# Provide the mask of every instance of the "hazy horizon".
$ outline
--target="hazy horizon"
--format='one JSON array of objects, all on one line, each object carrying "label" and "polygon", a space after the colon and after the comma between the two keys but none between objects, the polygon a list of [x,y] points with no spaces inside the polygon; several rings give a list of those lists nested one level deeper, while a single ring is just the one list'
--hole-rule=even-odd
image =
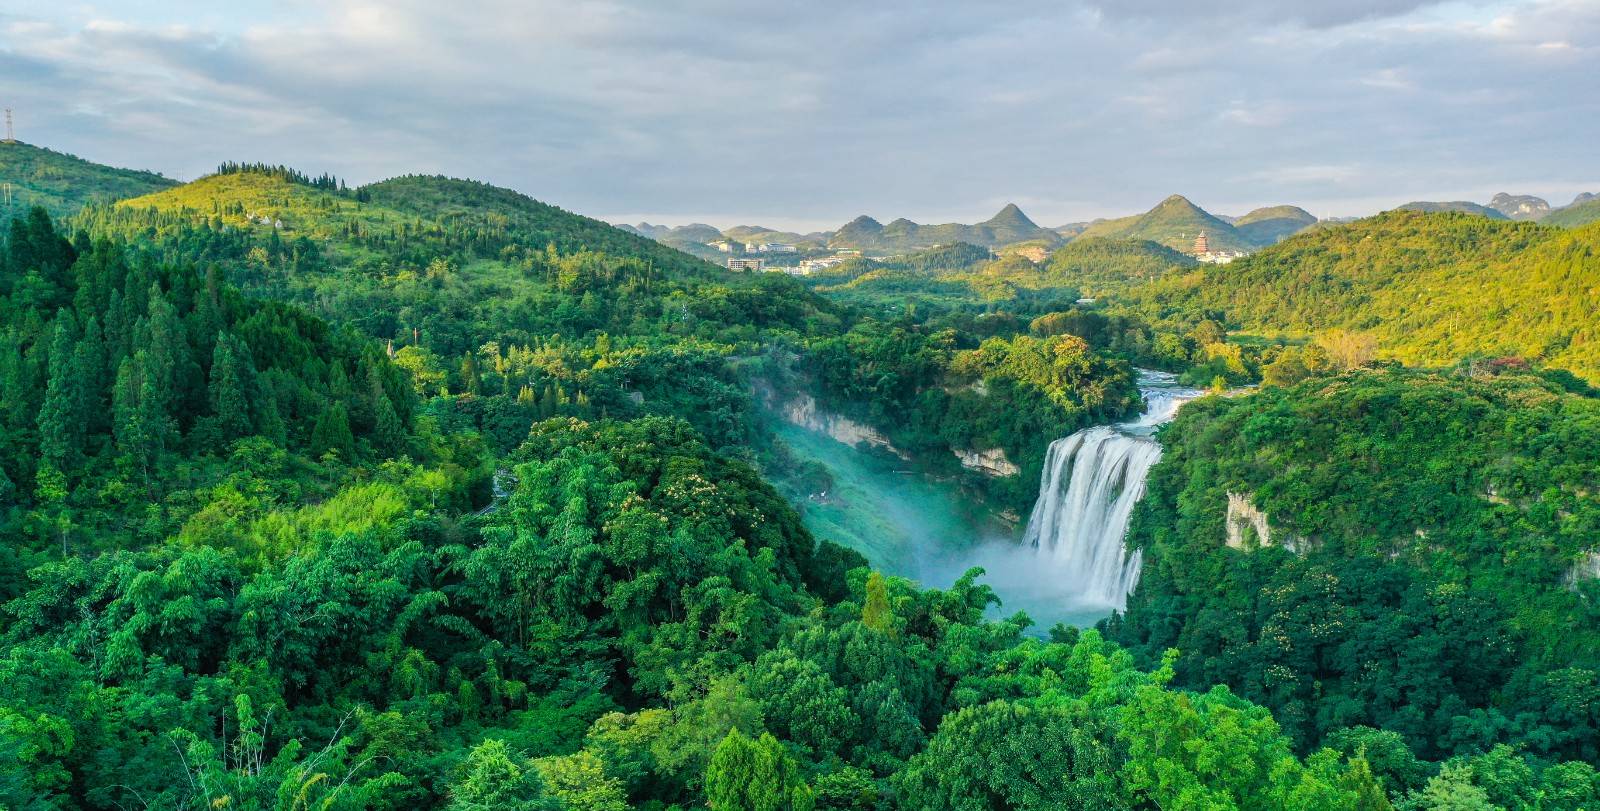
[{"label": "hazy horizon", "polygon": [[1600,0],[1435,3],[1418,0],[1361,0],[1283,8],[1271,3],[1025,2],[999,10],[956,4],[823,5],[804,11],[773,3],[698,2],[672,10],[638,2],[490,4],[467,14],[422,3],[300,2],[222,11],[198,2],[71,4],[18,0],[0,14],[0,102],[16,109],[19,139],[98,161],[192,180],[225,160],[283,163],[361,183],[405,173],[437,173],[483,180],[610,222],[750,224],[805,231],[831,229],[860,214],[925,223],[979,221],[1013,201],[1044,226],[1137,213],[1178,192],[1211,212],[1237,215],[1260,206],[1294,203],[1320,217],[1361,216],[1414,200],[1486,200],[1495,192],[1538,195],[1557,207],[1600,185],[1592,134],[1600,123]]}]

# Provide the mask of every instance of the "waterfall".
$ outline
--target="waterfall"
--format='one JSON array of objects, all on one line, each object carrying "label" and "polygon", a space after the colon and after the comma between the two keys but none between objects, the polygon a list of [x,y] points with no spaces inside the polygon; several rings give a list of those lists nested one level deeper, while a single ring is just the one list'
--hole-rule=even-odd
[{"label": "waterfall", "polygon": [[1143,495],[1148,471],[1161,457],[1161,446],[1150,436],[1158,426],[1172,420],[1178,408],[1201,392],[1176,386],[1171,375],[1142,371],[1139,380],[1147,410],[1137,419],[1117,425],[1088,428],[1053,442],[1048,450],[1037,499],[1023,538],[1034,550],[1041,573],[1057,578],[1057,588],[1079,607],[1097,607],[1120,610],[1139,579],[1141,554],[1125,550],[1123,542],[1134,506]]}]

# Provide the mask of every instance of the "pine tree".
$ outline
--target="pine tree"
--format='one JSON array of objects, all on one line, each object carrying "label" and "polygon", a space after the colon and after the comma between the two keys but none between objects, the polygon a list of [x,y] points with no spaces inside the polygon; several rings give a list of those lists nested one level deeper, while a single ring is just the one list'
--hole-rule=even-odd
[{"label": "pine tree", "polygon": [[75,348],[73,362],[74,375],[78,382],[79,405],[78,410],[86,435],[102,435],[110,427],[106,410],[107,396],[107,380],[106,351],[98,320],[93,315],[84,324],[82,337]]},{"label": "pine tree", "polygon": [[368,368],[369,396],[374,417],[374,425],[372,435],[373,445],[386,456],[395,456],[403,453],[406,445],[406,437],[404,428],[382,383],[381,374],[376,364],[370,364]]},{"label": "pine tree", "polygon": [[77,343],[76,326],[69,310],[62,309],[55,319],[49,359],[49,373],[44,403],[37,417],[40,440],[40,455],[43,462],[62,472],[75,469],[79,465],[83,443],[81,405],[83,401],[73,362]]},{"label": "pine tree", "polygon": [[354,450],[354,439],[350,429],[347,410],[342,402],[335,401],[328,404],[318,417],[314,426],[311,439],[311,449],[314,454],[320,456],[331,451],[337,452],[341,458],[347,461],[352,458]]},{"label": "pine tree", "polygon": [[187,342],[175,309],[164,297],[158,285],[152,284],[149,291],[148,324],[142,348],[146,356],[143,363],[144,383],[140,400],[144,423],[156,450],[175,446],[177,437],[177,406],[180,401],[180,366],[189,363]]},{"label": "pine tree", "polygon": [[119,452],[128,457],[141,469],[147,470],[154,453],[152,433],[146,423],[147,410],[143,405],[146,376],[144,368],[145,355],[141,352],[132,357],[124,358],[119,367],[113,391],[113,427],[115,443]]},{"label": "pine tree", "polygon": [[253,370],[246,368],[248,362],[240,354],[245,351],[231,335],[220,334],[215,341],[208,392],[209,407],[222,443],[226,445],[253,432],[251,400],[248,383],[252,382]]}]

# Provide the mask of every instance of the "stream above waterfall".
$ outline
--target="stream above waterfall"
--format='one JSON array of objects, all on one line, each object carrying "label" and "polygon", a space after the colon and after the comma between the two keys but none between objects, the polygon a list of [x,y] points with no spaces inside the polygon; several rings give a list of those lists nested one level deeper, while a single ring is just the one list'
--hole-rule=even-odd
[{"label": "stream above waterfall", "polygon": [[1203,392],[1178,385],[1171,374],[1140,370],[1138,383],[1147,408],[1138,417],[1122,423],[1088,428],[1051,443],[1036,503],[1024,529],[999,519],[994,508],[949,482],[917,473],[891,454],[867,452],[837,440],[811,426],[779,422],[774,431],[795,456],[827,467],[833,482],[827,493],[790,493],[807,526],[817,537],[833,540],[862,552],[874,567],[939,588],[947,587],[974,565],[987,570],[984,579],[1004,601],[997,615],[1026,611],[1041,632],[1058,622],[1087,627],[1122,607],[1138,576],[1139,557],[1125,555],[1122,542],[1134,504],[1142,494],[1145,475],[1161,454],[1152,434],[1175,416],[1178,406]]}]

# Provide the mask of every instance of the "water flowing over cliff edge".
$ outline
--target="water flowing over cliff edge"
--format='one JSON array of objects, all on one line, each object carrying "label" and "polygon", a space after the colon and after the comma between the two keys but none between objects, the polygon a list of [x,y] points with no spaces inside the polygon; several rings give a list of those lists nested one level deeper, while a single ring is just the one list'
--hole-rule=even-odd
[{"label": "water flowing over cliff edge", "polygon": [[865,453],[854,446],[880,444],[854,431],[839,432],[840,418],[785,403],[774,409],[781,419],[777,432],[795,454],[828,468],[834,483],[827,492],[796,498],[811,531],[861,550],[875,566],[933,587],[947,587],[971,567],[982,566],[987,581],[1004,601],[998,614],[1026,611],[1042,631],[1057,622],[1088,626],[1123,606],[1139,575],[1140,556],[1126,554],[1122,544],[1134,505],[1143,494],[1145,476],[1160,457],[1160,445],[1151,437],[1159,426],[1171,421],[1181,405],[1202,392],[1178,385],[1171,374],[1141,370],[1139,383],[1146,407],[1142,415],[1120,424],[1091,427],[1051,443],[1037,500],[1021,538],[990,513],[990,509],[949,484],[922,476],[892,462],[894,455]]}]

